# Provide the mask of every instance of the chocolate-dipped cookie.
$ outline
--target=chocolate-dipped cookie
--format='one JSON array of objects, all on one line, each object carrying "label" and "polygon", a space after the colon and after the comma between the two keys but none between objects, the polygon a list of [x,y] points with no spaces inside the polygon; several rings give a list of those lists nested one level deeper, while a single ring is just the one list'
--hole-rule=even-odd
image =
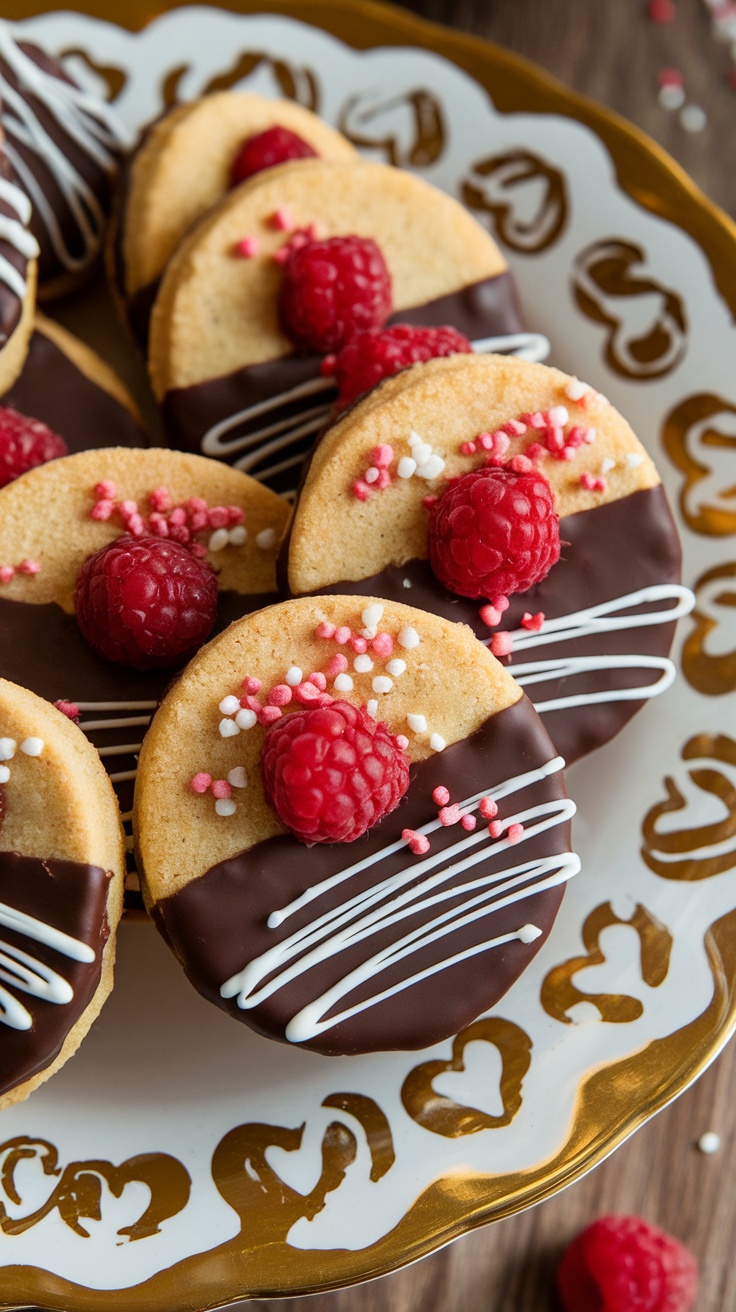
[{"label": "chocolate-dipped cookie", "polygon": [[[263,97],[250,92],[222,91],[176,107],[146,129],[122,169],[107,248],[110,277],[131,330],[143,347],[147,341],[150,315],[162,273],[182,238],[198,219],[236,185],[242,171],[235,167],[246,143],[260,138],[260,160],[285,158],[302,144],[306,155],[335,160],[356,158],[356,151],[346,138],[305,108],[290,100]],[[281,128],[277,141],[261,136]]]},{"label": "chocolate-dipped cookie", "polygon": [[[399,599],[468,625],[506,661],[539,710],[558,750],[568,764],[609,740],[647,699],[669,687],[676,669],[668,658],[676,618],[691,609],[692,594],[680,585],[680,548],[677,532],[656,467],[624,419],[600,394],[557,370],[507,357],[456,356],[419,365],[381,384],[328,431],[315,450],[298,498],[280,562],[286,594],[354,592]],[[477,469],[538,471],[548,483],[559,520],[560,558],[540,581],[510,596],[507,611],[489,604],[504,587],[462,595],[434,572],[429,559],[433,505],[453,481]]]},{"label": "chocolate-dipped cookie", "polygon": [[533,708],[511,677],[467,628],[393,602],[334,596],[292,600],[243,619],[202,649],[163,700],[144,742],[135,796],[134,827],[139,871],[152,916],[196,988],[212,1002],[269,1037],[327,1054],[422,1047],[446,1037],[492,1006],[520,974],[545,939],[578,859],[569,851],[569,821],[575,808],[566,796],[561,763]]},{"label": "chocolate-dipped cookie", "polygon": [[4,135],[0,126],[0,394],[12,384],[21,370],[26,354],[34,317],[37,270],[38,243],[29,228],[31,217],[31,203],[21,187],[6,154]]},{"label": "chocolate-dipped cookie", "polygon": [[8,158],[32,204],[31,229],[40,246],[38,295],[43,300],[69,293],[88,276],[99,253],[110,208],[112,186],[128,135],[112,108],[100,96],[79,87],[60,62],[31,42],[16,39],[10,24],[0,20],[0,92]]},{"label": "chocolate-dipped cookie", "polygon": [[121,914],[125,860],[123,834],[114,793],[96,752],[69,718],[24,688],[0,678],[0,1026],[0,1108],[22,1100],[73,1056],[112,988],[116,928]]},{"label": "chocolate-dipped cookie", "polygon": [[213,209],[180,245],[167,267],[154,308],[151,324],[149,367],[154,391],[162,407],[168,440],[176,446],[229,460],[283,491],[295,488],[300,462],[329,411],[329,383],[319,377],[320,353],[295,346],[282,325],[278,306],[293,256],[305,242],[351,237],[378,248],[390,279],[390,299],[383,303],[389,321],[455,326],[473,341],[517,333],[522,326],[508,265],[488,233],[457,201],[413,175],[378,163],[302,160],[254,176]]}]

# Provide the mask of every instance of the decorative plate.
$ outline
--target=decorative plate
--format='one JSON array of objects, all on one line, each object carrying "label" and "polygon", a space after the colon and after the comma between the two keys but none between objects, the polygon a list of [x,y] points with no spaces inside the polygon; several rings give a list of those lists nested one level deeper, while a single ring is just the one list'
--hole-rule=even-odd
[{"label": "decorative plate", "polygon": [[[551,937],[528,971],[492,1013],[431,1051],[328,1060],[271,1043],[233,1024],[195,994],[154,932],[145,923],[126,924],[121,936],[117,988],[78,1056],[28,1102],[4,1112],[0,1148],[0,1306],[32,1302],[45,1309],[198,1312],[238,1299],[328,1289],[389,1272],[467,1230],[535,1203],[582,1175],[697,1076],[718,1053],[736,1024],[736,328],[736,232],[652,142],[500,51],[374,5],[291,1],[265,16],[194,7],[164,13],[139,32],[76,13],[45,14],[20,23],[21,32],[68,58],[75,74],[106,89],[131,127],[143,123],[172,101],[229,85],[296,97],[345,131],[367,155],[407,167],[462,198],[499,239],[516,275],[529,323],[552,338],[554,361],[600,388],[628,416],[657,459],[682,528],[686,580],[695,590],[698,604],[677,635],[679,679],[614,741],[568,776],[579,810],[575,835],[584,871],[570,886]],[[133,24],[144,4],[134,0],[120,20]],[[11,17],[23,19],[32,6],[10,3]]]}]

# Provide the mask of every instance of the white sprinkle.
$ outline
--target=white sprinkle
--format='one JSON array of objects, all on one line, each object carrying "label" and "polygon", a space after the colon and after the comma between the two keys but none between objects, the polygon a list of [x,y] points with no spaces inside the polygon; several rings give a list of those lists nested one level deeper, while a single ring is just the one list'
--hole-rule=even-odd
[{"label": "white sprinkle", "polygon": [[694,104],[684,106],[679,115],[680,126],[689,133],[697,133],[701,131],[706,127],[708,120],[706,112],[702,107]]},{"label": "white sprinkle", "polygon": [[427,726],[426,716],[416,713],[410,713],[406,716],[408,727],[415,733],[422,733],[426,732]]},{"label": "white sprinkle", "polygon": [[416,445],[424,442],[424,440],[415,430],[411,430],[409,438],[409,446],[413,449]]},{"label": "white sprinkle", "polygon": [[385,694],[391,691],[394,682],[389,678],[385,676],[378,676],[373,679],[372,684],[373,691],[379,694]]},{"label": "white sprinkle", "polygon": [[573,377],[568,383],[565,389],[565,393],[568,398],[573,401],[579,401],[590,390],[590,386],[576,377]]},{"label": "white sprinkle", "polygon": [[721,1141],[719,1135],[712,1131],[704,1133],[698,1140],[696,1145],[703,1154],[710,1155],[718,1151],[721,1145]]},{"label": "white sprinkle", "polygon": [[561,405],[550,408],[549,415],[551,423],[558,426],[564,426],[569,421],[569,412],[566,406]]},{"label": "white sprinkle", "polygon": [[276,539],[276,532],[274,528],[266,528],[258,533],[255,539],[257,547],[262,550],[270,549],[274,546]]},{"label": "white sprinkle", "polygon": [[429,458],[422,462],[417,471],[420,477],[426,480],[431,481],[439,477],[443,472],[445,468],[445,460],[437,454],[432,454]]},{"label": "white sprinkle", "polygon": [[224,738],[235,736],[240,732],[240,727],[236,722],[230,719],[224,719],[220,721],[219,728],[220,735]]},{"label": "white sprinkle", "polygon": [[616,463],[615,459],[607,456],[602,462],[600,468],[601,475],[604,475],[608,473],[615,467]]},{"label": "white sprinkle", "polygon": [[409,741],[405,735],[401,734],[396,736],[396,742],[401,750],[406,750],[409,746]]},{"label": "white sprinkle", "polygon": [[589,426],[586,430],[584,439],[586,444],[592,444],[596,441],[597,435],[597,429],[593,426]]},{"label": "white sprinkle", "polygon": [[291,687],[297,687],[303,680],[303,672],[301,668],[296,666],[291,666],[287,671],[285,677],[285,683]]},{"label": "white sprinkle", "polygon": [[32,736],[25,739],[20,745],[20,750],[26,755],[32,757],[40,756],[44,748],[44,740],[38,737]]},{"label": "white sprinkle", "polygon": [[429,742],[432,750],[439,752],[445,749],[446,745],[446,741],[439,733],[432,733]]},{"label": "white sprinkle", "polygon": [[522,943],[529,944],[536,940],[542,933],[541,929],[531,924],[527,924],[518,929],[517,936]]},{"label": "white sprinkle", "polygon": [[384,606],[379,603],[373,603],[365,608],[362,613],[361,618],[364,624],[370,628],[377,628],[384,613]]},{"label": "white sprinkle", "polygon": [[371,465],[365,472],[364,477],[365,481],[369,484],[376,482],[379,476],[379,471],[377,467]]},{"label": "white sprinkle", "polygon": [[681,108],[685,104],[686,94],[683,86],[672,83],[663,86],[659,89],[658,96],[658,100],[661,107],[667,110],[676,110]]},{"label": "white sprinkle", "polygon": [[230,716],[235,715],[240,708],[240,701],[235,695],[228,695],[220,702],[218,708],[221,713],[226,716]]},{"label": "white sprinkle", "polygon": [[371,718],[376,719],[378,712],[378,701],[375,699],[369,699],[366,705],[367,713]]},{"label": "white sprinkle", "polygon": [[227,776],[228,781],[232,787],[241,789],[246,787],[247,783],[247,777],[245,768],[241,766],[237,766],[230,770]]},{"label": "white sprinkle", "polygon": [[215,800],[215,811],[219,816],[228,817],[234,814],[237,808],[234,800],[229,798],[223,798]]},{"label": "white sprinkle", "polygon": [[373,669],[374,663],[370,656],[366,654],[361,654],[355,657],[353,664],[355,671],[359,673],[368,673]]},{"label": "white sprinkle", "polygon": [[431,445],[424,441],[418,441],[412,445],[412,455],[419,467],[433,455],[433,449]]},{"label": "white sprinkle", "polygon": [[394,677],[400,677],[406,670],[406,662],[399,658],[393,658],[388,662],[386,667],[388,674]]},{"label": "white sprinkle", "polygon": [[228,530],[228,540],[231,545],[240,546],[246,542],[248,535],[247,529],[244,525],[240,524]]},{"label": "white sprinkle", "polygon": [[406,589],[410,589],[412,586],[412,581],[408,578],[404,578],[402,581],[402,586]]},{"label": "white sprinkle", "polygon": [[417,631],[413,626],[409,625],[404,627],[400,632],[397,639],[399,645],[408,650],[414,649],[420,642],[420,637]]},{"label": "white sprinkle", "polygon": [[344,672],[337,675],[332,686],[339,692],[347,692],[353,690],[353,678]]},{"label": "white sprinkle", "polygon": [[227,529],[223,528],[217,528],[210,536],[208,542],[208,551],[214,553],[219,552],[227,546],[229,538]]},{"label": "white sprinkle", "polygon": [[643,454],[636,452],[629,452],[626,457],[627,466],[631,468],[637,468],[643,461]]},{"label": "white sprinkle", "polygon": [[0,738],[0,761],[8,760],[13,758],[17,749],[17,742],[11,738]]},{"label": "white sprinkle", "polygon": [[5,765],[0,765],[0,785],[8,782],[10,778],[10,772],[9,768]]},{"label": "white sprinkle", "polygon": [[405,479],[412,477],[416,470],[417,465],[415,460],[407,455],[400,458],[397,467],[397,473],[400,478]]},{"label": "white sprinkle", "polygon": [[256,724],[257,718],[256,713],[251,709],[240,709],[235,717],[235,724],[238,729],[245,730],[252,728]]}]

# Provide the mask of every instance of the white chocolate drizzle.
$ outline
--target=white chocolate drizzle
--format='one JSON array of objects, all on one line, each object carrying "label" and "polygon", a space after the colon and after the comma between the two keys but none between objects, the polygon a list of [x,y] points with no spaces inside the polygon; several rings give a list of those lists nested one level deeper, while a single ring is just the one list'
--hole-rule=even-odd
[{"label": "white chocolate drizzle", "polygon": [[[38,257],[39,247],[37,241],[27,228],[31,215],[31,204],[22,189],[8,179],[0,176],[0,200],[6,203],[18,217],[16,218],[0,214],[0,239],[6,242],[28,261]],[[0,255],[0,281],[23,303],[27,290],[27,279],[12,264],[5,256]]]},{"label": "white chocolate drizzle", "polygon": [[[4,940],[0,940],[0,979],[18,991],[57,1005],[65,1005],[73,999],[73,991],[68,981],[44,963]],[[45,923],[4,903],[0,903],[0,924],[28,938],[52,948],[63,956],[79,962],[92,963],[97,955],[90,946]],[[17,1030],[32,1029],[33,1021],[30,1011],[7,989],[0,986],[0,1023]]]},{"label": "white chocolate drizzle", "polygon": [[[304,1042],[454,964],[514,940],[529,943],[542,933],[537,927],[524,922],[515,932],[487,938],[385,988],[325,1019],[328,1013],[355,990],[428,946],[493,913],[568,880],[580,871],[580,859],[571,852],[517,862],[497,872],[466,880],[458,888],[457,877],[489,858],[521,846],[523,842],[572,818],[576,804],[562,797],[533,805],[504,820],[505,826],[523,825],[522,839],[515,845],[506,837],[492,840],[485,825],[418,862],[410,859],[404,869],[358,893],[320,915],[251,962],[221,985],[222,998],[236,998],[239,1008],[250,1009],[316,965],[430,908],[438,908],[435,916],[371,956],[293,1016],[286,1027],[285,1038],[294,1043]],[[404,841],[396,841],[313,887],[267,919],[270,929],[278,926],[297,911],[364,870],[406,848]],[[463,812],[473,811],[487,795],[499,800],[543,780],[564,768],[561,756],[540,767],[473,795],[460,804]],[[441,827],[439,820],[432,820],[417,831],[428,835]],[[457,900],[462,893],[462,906],[441,910],[443,903]]]}]

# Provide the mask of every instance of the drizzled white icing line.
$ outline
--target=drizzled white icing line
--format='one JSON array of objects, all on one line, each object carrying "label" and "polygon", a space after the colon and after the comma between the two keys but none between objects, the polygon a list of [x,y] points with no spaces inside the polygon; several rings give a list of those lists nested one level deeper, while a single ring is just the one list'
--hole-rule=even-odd
[{"label": "drizzled white icing line", "polygon": [[[127,715],[119,716],[113,715],[98,719],[80,720],[80,728],[86,733],[116,729],[146,728],[151,720],[152,714],[137,715],[129,713],[144,710],[153,712],[159,704],[154,700],[140,700],[142,701],[79,702],[75,703],[79,712],[111,711],[128,711]],[[95,748],[101,758],[134,755],[141,750],[142,742],[132,742],[118,745],[103,746]],[[121,783],[135,780],[137,773],[137,766],[132,769],[116,772],[109,772],[109,777],[112,783]]]},{"label": "drizzled white icing line", "polygon": [[[45,964],[11,944],[0,939],[0,979],[22,992],[61,1006],[72,1000],[73,990],[67,981]],[[94,962],[96,953],[88,945],[41,921],[4,903],[0,903],[0,924],[26,937],[48,946],[70,959],[87,963]],[[7,990],[0,986],[0,1023],[17,1030],[29,1030],[33,1024],[32,1014]]]},{"label": "drizzled white icing line", "polygon": [[[35,259],[39,253],[39,246],[33,234],[28,231],[27,226],[31,218],[32,208],[28,198],[22,189],[7,179],[0,177],[0,197],[19,217],[15,219],[0,214],[0,239],[5,240],[27,260]],[[27,281],[5,256],[0,256],[0,279],[21,302],[25,299],[27,288]]]},{"label": "drizzled white icing line", "polygon": [[[458,874],[510,846],[510,838],[489,842],[488,829],[482,829],[385,880],[321,916],[263,954],[222,985],[222,997],[237,997],[239,1007],[249,1009],[313,966],[426,909],[458,898],[458,886],[440,888]],[[512,940],[532,941],[539,934],[534,926],[525,925],[510,935],[489,939],[437,963],[326,1020],[322,1019],[342,998],[399,961],[423,949],[427,945],[497,911],[573,877],[580,869],[579,859],[571,852],[521,863],[463,884],[462,892],[474,895],[464,901],[461,913],[452,907],[375,954],[294,1016],[286,1027],[286,1038],[293,1042],[304,1042],[356,1014],[454,964]],[[508,826],[523,824],[520,842],[572,818],[576,806],[568,799],[557,799],[530,807],[505,821]],[[523,777],[537,783],[552,772],[549,765],[500,786],[514,792]],[[454,856],[460,858],[417,884],[416,878]],[[405,844],[400,842],[351,869],[355,870]],[[318,887],[339,883],[347,871]],[[261,982],[280,969],[266,984]]]},{"label": "drizzled white icing line", "polygon": [[[691,611],[695,602],[693,591],[681,585],[651,585],[616,599],[553,619],[546,619],[540,631],[530,631],[522,628],[511,632],[514,653],[557,642],[578,639],[595,634],[673,622]],[[612,669],[649,669],[661,671],[661,677],[654,682],[637,687],[566,696],[534,704],[538,713],[615,701],[647,699],[662,693],[673,683],[677,669],[669,658],[632,654],[628,655],[574,656],[527,662],[512,662],[511,669],[518,683],[525,687],[554,678],[570,678],[582,673]],[[624,616],[616,612],[659,602],[668,601],[674,603],[666,609]]]}]

